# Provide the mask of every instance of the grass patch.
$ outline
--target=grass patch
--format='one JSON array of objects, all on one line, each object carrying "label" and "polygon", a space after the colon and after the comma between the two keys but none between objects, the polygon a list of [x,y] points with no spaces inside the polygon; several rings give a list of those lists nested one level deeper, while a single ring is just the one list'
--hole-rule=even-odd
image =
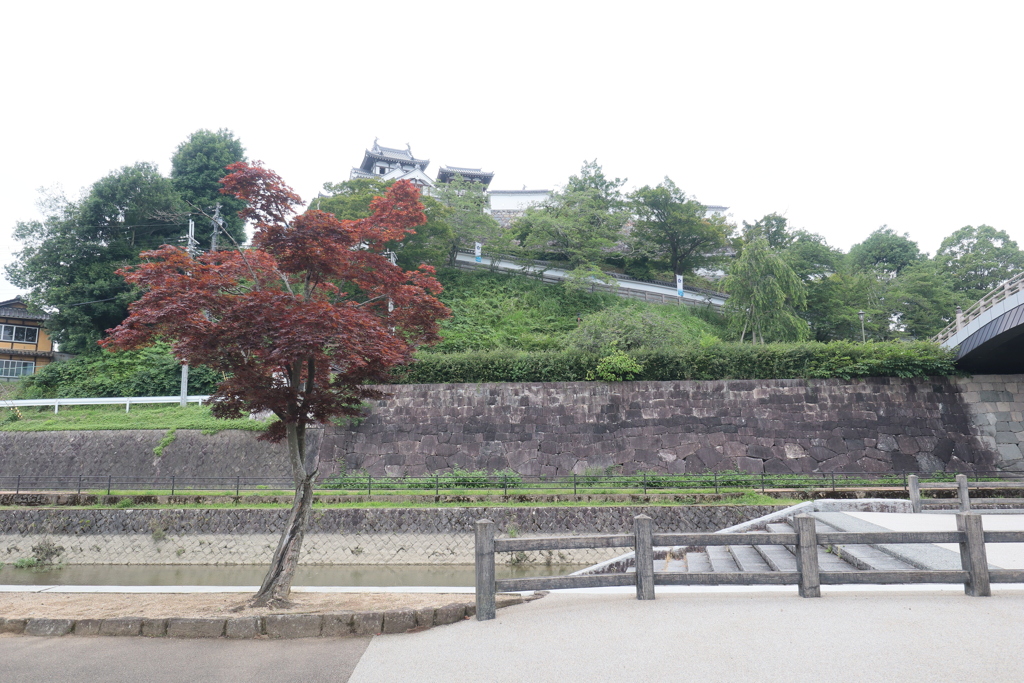
[{"label": "grass patch", "polygon": [[175,405],[133,405],[128,413],[123,406],[112,405],[108,406],[75,406],[61,407],[56,415],[50,407],[30,407],[21,409],[22,416],[19,420],[0,424],[0,431],[63,431],[86,430],[169,430],[161,444],[164,448],[173,441],[174,429],[200,430],[207,434],[213,434],[225,430],[265,431],[269,423],[249,419],[221,420],[213,417],[208,407],[192,405],[185,408]]}]

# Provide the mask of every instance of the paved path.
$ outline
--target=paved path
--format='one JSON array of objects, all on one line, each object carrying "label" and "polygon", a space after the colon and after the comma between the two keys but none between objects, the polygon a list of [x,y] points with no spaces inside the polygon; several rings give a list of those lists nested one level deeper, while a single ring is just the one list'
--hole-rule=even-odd
[{"label": "paved path", "polygon": [[996,589],[992,598],[972,598],[950,591],[831,592],[825,587],[821,599],[801,599],[793,592],[732,592],[664,593],[653,602],[639,602],[630,594],[558,593],[528,604],[499,611],[495,621],[469,621],[416,634],[374,638],[357,666],[350,683],[409,681],[516,681],[568,683],[576,681],[633,681],[648,680],[748,683],[854,682],[983,681],[987,683],[1024,681],[1024,592]]},{"label": "paved path", "polygon": [[296,683],[345,682],[371,639],[365,638],[311,639],[272,641],[193,640],[73,636],[57,638],[14,636],[0,636],[0,680],[4,683],[176,683],[180,682],[197,683]]}]

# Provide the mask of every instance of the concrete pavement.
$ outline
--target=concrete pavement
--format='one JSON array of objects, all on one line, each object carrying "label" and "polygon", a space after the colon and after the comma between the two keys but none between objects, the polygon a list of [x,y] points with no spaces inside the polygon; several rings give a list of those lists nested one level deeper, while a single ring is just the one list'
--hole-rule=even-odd
[{"label": "concrete pavement", "polygon": [[95,636],[50,638],[15,636],[0,636],[0,680],[4,683],[234,683],[296,683],[343,682],[347,680],[371,638],[345,638],[253,641],[156,639],[139,637],[125,638]]},{"label": "concrete pavement", "polygon": [[499,611],[495,621],[468,621],[420,633],[374,638],[353,673],[351,683],[415,681],[519,681],[540,682],[670,680],[674,681],[786,683],[855,682],[983,681],[987,683],[1024,681],[1024,592],[995,588],[993,598],[970,598],[960,592],[931,590],[860,592],[823,589],[823,598],[801,599],[795,591],[661,592],[655,601],[641,602],[629,593],[556,593],[538,601]]}]

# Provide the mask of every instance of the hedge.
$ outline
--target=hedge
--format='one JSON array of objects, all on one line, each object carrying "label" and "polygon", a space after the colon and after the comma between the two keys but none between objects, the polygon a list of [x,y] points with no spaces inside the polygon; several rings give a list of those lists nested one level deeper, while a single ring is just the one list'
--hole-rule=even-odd
[{"label": "hedge", "polygon": [[[731,343],[718,343],[666,351],[639,351],[629,354],[644,367],[633,379],[653,381],[743,379],[825,378],[946,376],[960,374],[955,367],[953,353],[929,342],[901,343],[808,342],[802,343],[758,345]],[[576,352],[525,352],[491,351],[450,354],[421,353],[414,364],[397,369],[393,374],[395,383],[416,384],[447,383],[584,381],[597,367],[601,354]]]}]

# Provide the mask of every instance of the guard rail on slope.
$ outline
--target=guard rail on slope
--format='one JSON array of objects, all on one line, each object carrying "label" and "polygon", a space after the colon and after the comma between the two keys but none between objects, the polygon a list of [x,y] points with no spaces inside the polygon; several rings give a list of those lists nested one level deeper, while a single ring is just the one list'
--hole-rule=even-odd
[{"label": "guard rail on slope", "polygon": [[[168,404],[181,402],[181,396],[163,397],[116,397],[94,398],[65,398],[14,400],[0,400],[0,406],[12,408],[17,407],[45,407],[52,406],[56,414],[61,406],[106,405],[119,405],[124,404],[128,413],[132,404]],[[208,395],[186,396],[186,403],[200,403],[208,399]]]}]

